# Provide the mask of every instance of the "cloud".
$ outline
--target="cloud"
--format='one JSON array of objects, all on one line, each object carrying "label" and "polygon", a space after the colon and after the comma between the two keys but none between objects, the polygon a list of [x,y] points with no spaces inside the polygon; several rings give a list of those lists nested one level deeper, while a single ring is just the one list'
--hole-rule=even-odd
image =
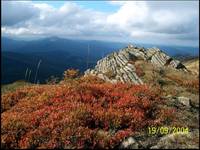
[{"label": "cloud", "polygon": [[[115,13],[102,12],[84,8],[78,5],[74,2],[67,2],[59,8],[55,8],[45,3],[21,2],[22,3],[13,2],[8,2],[3,5],[3,22],[2,31],[4,35],[15,36],[56,36],[71,38],[75,38],[118,41],[125,42],[123,41],[150,43],[157,43],[164,44],[168,41],[168,44],[188,45],[198,45],[199,37],[198,10],[199,6],[197,2],[176,2],[132,1],[109,1],[107,5],[114,5],[118,7],[118,9]],[[5,11],[7,9],[11,10],[11,12]],[[17,3],[17,6],[13,6],[14,3]]]},{"label": "cloud", "polygon": [[[65,36],[69,38],[72,37],[87,36],[88,35],[95,34],[97,35],[104,30],[104,25],[103,20],[105,20],[106,14],[102,12],[98,12],[87,9],[84,9],[74,3],[68,2],[66,2],[63,6],[57,9],[54,8],[46,4],[35,4],[34,7],[40,9],[40,16],[26,21],[23,25],[20,25],[20,27],[26,28],[30,31],[32,30],[31,29],[40,31],[42,32],[36,32],[34,33],[43,34],[49,36],[53,35],[60,36]],[[10,34],[14,31],[19,29],[19,26],[13,26],[15,27],[6,28],[6,30],[4,30],[4,34]]]},{"label": "cloud", "polygon": [[17,28],[3,27],[2,30],[4,33],[6,30],[7,34],[12,34],[17,36],[24,35],[28,35],[26,34],[31,35],[36,35],[41,34],[43,33],[39,31],[26,28],[23,27]]},{"label": "cloud", "polygon": [[39,13],[39,9],[35,8],[32,4],[33,3],[28,2],[18,1],[3,1],[2,4],[2,25],[7,26],[11,26],[17,24],[17,23],[25,21],[37,16]]},{"label": "cloud", "polygon": [[148,8],[145,2],[139,2],[135,1],[131,2],[130,1],[126,2],[120,3],[121,6],[119,10],[115,13],[108,16],[107,21],[108,23],[118,25],[123,28],[130,27],[134,26],[141,23],[147,18],[148,14]]},{"label": "cloud", "polygon": [[[199,37],[197,34],[199,33],[199,28],[198,19],[199,17],[198,12],[199,4],[193,2],[189,3],[190,2],[155,2],[151,1],[147,2],[129,1],[122,2],[124,3],[118,2],[112,2],[115,6],[116,4],[121,6],[117,12],[108,16],[108,22],[113,25],[117,26],[120,29],[122,29],[130,35],[133,39],[153,42],[155,38],[161,43],[165,43],[165,41],[169,41],[173,44],[183,44],[187,43],[198,45]],[[188,39],[188,43],[187,42]]]}]

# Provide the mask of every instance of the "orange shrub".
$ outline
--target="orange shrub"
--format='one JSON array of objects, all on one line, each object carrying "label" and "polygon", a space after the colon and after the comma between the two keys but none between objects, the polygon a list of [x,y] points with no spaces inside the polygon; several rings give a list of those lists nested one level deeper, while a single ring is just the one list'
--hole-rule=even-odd
[{"label": "orange shrub", "polygon": [[15,93],[9,93],[5,95],[2,96],[2,100],[3,99],[1,103],[1,112],[5,111],[5,110],[9,109],[17,103],[18,103],[18,100],[21,99],[27,95],[27,92],[21,91],[19,90]]},{"label": "orange shrub", "polygon": [[103,83],[104,83],[106,82],[102,79],[96,76],[90,75],[86,75],[88,76],[81,77],[79,81],[80,83],[84,83],[82,82],[87,83],[95,83],[93,84],[100,83],[98,84]]},{"label": "orange shrub", "polygon": [[64,79],[69,79],[67,78],[73,79],[79,76],[79,70],[71,69],[69,69],[65,71],[64,74]]},{"label": "orange shrub", "polygon": [[[80,81],[80,83],[75,86],[70,84],[46,85],[34,86],[27,88],[21,89],[11,94],[6,94],[2,96],[3,112],[1,115],[1,148],[64,148],[68,149],[87,148],[115,148],[123,139],[148,126],[154,124],[159,124],[165,121],[164,111],[162,111],[157,106],[157,104],[162,102],[162,100],[157,93],[153,91],[144,85],[136,85],[117,83],[119,84],[86,82]],[[159,115],[161,111],[163,115]]]}]

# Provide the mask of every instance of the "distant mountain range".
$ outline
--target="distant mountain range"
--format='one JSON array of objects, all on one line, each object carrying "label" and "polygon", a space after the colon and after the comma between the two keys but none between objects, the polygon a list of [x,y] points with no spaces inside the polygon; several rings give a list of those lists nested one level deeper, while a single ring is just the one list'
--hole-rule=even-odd
[{"label": "distant mountain range", "polygon": [[46,38],[37,40],[29,41],[20,41],[7,38],[2,38],[2,60],[1,58],[2,66],[2,78],[1,80],[3,84],[12,82],[20,79],[24,79],[25,75],[26,69],[32,70],[32,74],[30,80],[30,81],[34,82],[34,77],[36,70],[37,64],[39,60],[42,60],[38,75],[38,80],[41,82],[45,82],[46,79],[52,75],[61,77],[65,69],[72,68],[78,69],[82,72],[86,70],[86,69],[95,65],[96,61],[111,52],[118,49],[122,48],[127,45],[124,43],[118,43],[95,41],[89,41],[73,40],[63,39],[55,37]]},{"label": "distant mountain range", "polygon": [[[56,37],[52,37],[35,40],[30,41],[16,40],[5,37],[2,37],[1,41],[2,43],[2,56],[1,63],[2,71],[1,69],[2,78],[1,80],[2,84],[5,84],[13,82],[17,80],[24,79],[26,70],[28,67],[31,71],[31,75],[30,80],[32,83],[34,80],[36,70],[39,60],[42,60],[41,65],[39,69],[38,75],[38,79],[40,83],[44,83],[47,78],[51,76],[56,76],[61,77],[65,69],[72,68],[78,69],[82,72],[89,68],[94,67],[97,61],[112,52],[126,47],[128,43],[107,42],[101,41],[89,40],[91,41],[83,40],[73,40],[60,38]],[[167,46],[156,46],[172,56],[195,56],[199,55],[199,47],[189,47]],[[152,45],[146,44],[137,44],[146,47],[152,47]]]}]

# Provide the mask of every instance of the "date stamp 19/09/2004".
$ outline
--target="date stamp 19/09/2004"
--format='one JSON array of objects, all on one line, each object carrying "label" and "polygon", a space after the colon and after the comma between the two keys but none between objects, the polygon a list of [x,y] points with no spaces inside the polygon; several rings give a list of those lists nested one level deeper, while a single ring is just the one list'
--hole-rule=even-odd
[{"label": "date stamp 19/09/2004", "polygon": [[159,134],[164,135],[174,133],[181,133],[188,134],[189,132],[189,128],[187,127],[170,127],[163,126],[159,127],[148,127],[148,131],[147,129],[148,135],[157,135]]}]

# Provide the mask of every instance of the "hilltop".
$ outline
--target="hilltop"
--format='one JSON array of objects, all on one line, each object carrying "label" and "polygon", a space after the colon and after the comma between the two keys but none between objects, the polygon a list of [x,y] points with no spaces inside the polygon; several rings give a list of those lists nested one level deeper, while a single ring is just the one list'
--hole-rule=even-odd
[{"label": "hilltop", "polygon": [[[171,94],[178,96],[181,95],[191,95],[190,92],[199,87],[198,77],[193,75],[189,69],[180,61],[168,55],[163,51],[158,48],[148,48],[146,49],[142,47],[138,47],[131,45],[118,51],[110,54],[105,57],[97,62],[97,65],[93,69],[89,69],[85,72],[85,76],[90,75],[97,76],[102,79],[108,82],[115,83],[119,82],[128,83],[141,84],[145,84],[153,86],[158,86],[162,88],[166,95]],[[189,86],[191,91],[187,91]]]},{"label": "hilltop", "polygon": [[[199,146],[199,78],[191,73],[187,67],[187,65],[169,56],[161,50],[157,48],[144,49],[133,46],[129,46],[116,52],[109,54],[104,58],[98,61],[96,66],[92,69],[86,71],[84,76],[79,75],[77,70],[72,69],[65,71],[63,80],[58,83],[53,80],[44,85],[34,84],[16,83],[15,86],[10,85],[5,88],[9,89],[2,95],[1,108],[1,148],[63,148],[67,149],[92,148],[102,148],[106,149],[113,148],[132,148],[136,149],[145,148],[198,148]],[[150,127],[155,127],[166,128],[163,130],[158,130],[154,134]],[[173,134],[172,128],[176,129]],[[171,129],[167,133],[166,129]]]}]

